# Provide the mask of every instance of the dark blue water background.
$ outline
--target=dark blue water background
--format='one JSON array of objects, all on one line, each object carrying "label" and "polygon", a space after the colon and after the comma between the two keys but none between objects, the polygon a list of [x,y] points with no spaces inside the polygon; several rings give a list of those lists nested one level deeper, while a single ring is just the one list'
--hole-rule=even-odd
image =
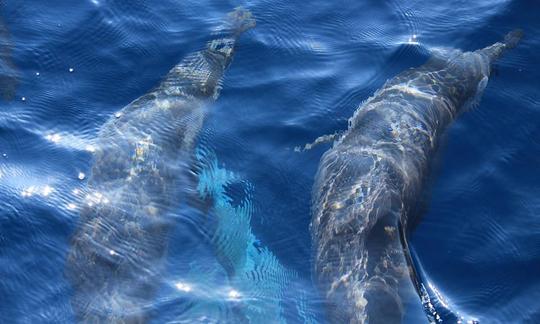
[{"label": "dark blue water background", "polygon": [[[77,225],[78,190],[84,189],[92,161],[92,143],[101,125],[117,111],[155,86],[170,68],[191,52],[202,49],[226,13],[240,4],[252,11],[257,20],[257,27],[242,37],[235,59],[225,77],[220,98],[211,108],[199,144],[214,153],[219,168],[230,171],[244,185],[228,187],[232,206],[236,199],[249,199],[251,232],[257,245],[268,248],[283,268],[295,273],[294,281],[302,288],[292,291],[295,304],[303,298],[310,316],[301,317],[297,308],[286,302],[284,313],[291,323],[313,318],[324,323],[316,295],[310,287],[310,203],[313,180],[321,156],[328,144],[298,154],[293,148],[344,128],[356,108],[388,79],[404,69],[424,63],[431,48],[446,47],[473,50],[498,41],[507,31],[520,26],[526,33],[521,44],[498,61],[479,106],[462,116],[450,129],[435,161],[425,213],[411,233],[412,247],[425,272],[427,281],[441,293],[451,308],[482,323],[540,323],[540,171],[540,91],[537,84],[540,77],[540,36],[539,4],[534,1],[298,1],[290,0],[233,2],[221,1],[66,0],[62,1],[3,1],[0,6],[3,23],[1,43],[8,53],[17,78],[2,79],[1,89],[14,92],[14,100],[3,100],[0,105],[0,323],[70,322],[74,319],[69,300],[72,291],[63,271],[71,235]],[[192,254],[193,260],[186,260],[185,233],[172,233],[164,282],[175,282],[191,261],[213,268],[211,257]],[[182,317],[184,295],[165,284],[160,290],[154,309],[157,322]],[[417,323],[418,319],[408,314],[406,322]]]}]

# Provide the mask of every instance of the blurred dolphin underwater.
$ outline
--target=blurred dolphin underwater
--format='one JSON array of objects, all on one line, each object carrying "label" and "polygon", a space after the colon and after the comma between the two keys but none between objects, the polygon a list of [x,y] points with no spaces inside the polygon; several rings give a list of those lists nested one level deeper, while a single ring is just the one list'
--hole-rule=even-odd
[{"label": "blurred dolphin underwater", "polygon": [[193,189],[190,171],[196,141],[206,114],[207,106],[218,97],[223,74],[231,63],[239,35],[255,26],[255,21],[248,10],[238,8],[229,14],[217,36],[207,44],[207,48],[187,57],[170,71],[158,87],[134,101],[112,117],[101,129],[96,145],[94,162],[86,191],[81,194],[84,200],[79,227],[73,238],[66,265],[66,273],[74,289],[72,304],[78,320],[85,322],[101,322],[140,323],[148,321],[148,311],[162,276],[162,261],[166,251],[168,235],[172,226],[179,222],[178,209],[189,200],[185,198]]},{"label": "blurred dolphin underwater", "polygon": [[[19,81],[18,82],[17,69],[12,58],[12,49],[13,45],[10,39],[10,33],[2,19],[0,19],[0,97],[7,101],[14,99],[16,91]],[[0,11],[2,8],[2,4],[0,4]]]}]

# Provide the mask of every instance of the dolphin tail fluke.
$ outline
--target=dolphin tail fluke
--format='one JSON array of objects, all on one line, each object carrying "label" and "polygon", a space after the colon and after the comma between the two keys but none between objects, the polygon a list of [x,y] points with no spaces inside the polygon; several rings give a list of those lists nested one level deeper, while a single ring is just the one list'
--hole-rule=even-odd
[{"label": "dolphin tail fluke", "polygon": [[502,42],[498,42],[492,45],[480,50],[480,52],[487,56],[490,60],[492,62],[497,59],[503,54],[505,50],[514,48],[519,42],[523,36],[524,32],[520,29],[516,29],[506,34]]},{"label": "dolphin tail fluke", "polygon": [[516,29],[512,31],[505,35],[503,42],[505,45],[506,49],[510,49],[515,47],[519,42],[523,36],[524,32],[520,29]]},{"label": "dolphin tail fluke", "polygon": [[249,10],[242,7],[237,7],[232,11],[228,13],[226,18],[222,25],[218,29],[218,31],[225,31],[237,37],[244,32],[256,26],[256,21],[252,14]]}]

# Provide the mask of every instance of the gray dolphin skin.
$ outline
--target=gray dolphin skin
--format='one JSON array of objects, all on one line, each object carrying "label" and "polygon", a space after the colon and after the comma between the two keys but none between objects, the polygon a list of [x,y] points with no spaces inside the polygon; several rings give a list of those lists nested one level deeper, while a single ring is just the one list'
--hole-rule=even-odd
[{"label": "gray dolphin skin", "polygon": [[348,129],[321,158],[313,190],[313,216],[311,226],[314,254],[314,278],[327,302],[327,315],[330,323],[398,323],[402,321],[405,307],[416,290],[413,265],[410,258],[406,238],[407,224],[410,220],[422,193],[429,167],[441,134],[461,112],[478,100],[487,83],[492,63],[507,49],[514,47],[523,35],[517,30],[507,34],[503,41],[473,52],[451,51],[445,56],[434,57],[422,66],[404,71],[391,79],[359,108],[350,120]]},{"label": "gray dolphin skin", "polygon": [[103,125],[99,132],[94,161],[81,213],[79,226],[72,238],[72,245],[66,261],[66,274],[73,288],[71,303],[77,321],[93,323],[143,323],[148,321],[153,298],[160,283],[163,260],[166,250],[168,233],[190,186],[189,169],[194,156],[194,146],[207,111],[207,106],[218,97],[222,76],[231,62],[237,41],[241,33],[255,26],[255,21],[248,10],[238,8],[230,14],[224,28],[219,32],[222,36],[210,41],[205,49],[189,56],[172,68],[158,87],[129,104]]}]

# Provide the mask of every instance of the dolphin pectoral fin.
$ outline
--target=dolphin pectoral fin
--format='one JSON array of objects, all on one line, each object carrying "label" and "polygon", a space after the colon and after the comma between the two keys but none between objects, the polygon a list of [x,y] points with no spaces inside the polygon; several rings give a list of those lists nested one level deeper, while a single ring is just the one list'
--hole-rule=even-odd
[{"label": "dolphin pectoral fin", "polygon": [[344,131],[337,131],[337,132],[320,136],[312,142],[310,143],[305,144],[303,148],[300,146],[296,146],[294,149],[295,152],[301,152],[309,150],[321,144],[325,144],[335,140],[335,139],[340,137],[343,135]]},{"label": "dolphin pectoral fin", "polygon": [[466,103],[464,104],[463,111],[469,111],[474,109],[479,106],[480,100],[487,85],[489,78],[485,75],[479,82],[477,86],[476,94]]},{"label": "dolphin pectoral fin", "polygon": [[484,76],[479,83],[477,87],[476,96],[478,97],[482,96],[483,93],[487,85],[488,81],[488,77],[486,76]]}]

